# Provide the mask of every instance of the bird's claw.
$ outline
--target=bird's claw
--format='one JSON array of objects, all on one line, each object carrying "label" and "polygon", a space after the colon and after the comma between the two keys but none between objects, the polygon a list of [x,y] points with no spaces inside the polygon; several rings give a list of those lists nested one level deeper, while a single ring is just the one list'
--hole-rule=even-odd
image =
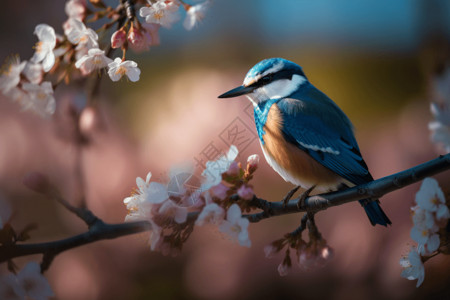
[{"label": "bird's claw", "polygon": [[317,185],[314,185],[312,186],[303,192],[300,196],[298,201],[297,202],[297,208],[299,209],[303,208],[305,203],[304,203],[306,199],[312,191],[316,186]]},{"label": "bird's claw", "polygon": [[283,200],[283,207],[286,207],[292,197],[297,191],[300,187],[301,186],[297,186],[294,188],[286,194],[287,195],[283,198],[282,202]]}]

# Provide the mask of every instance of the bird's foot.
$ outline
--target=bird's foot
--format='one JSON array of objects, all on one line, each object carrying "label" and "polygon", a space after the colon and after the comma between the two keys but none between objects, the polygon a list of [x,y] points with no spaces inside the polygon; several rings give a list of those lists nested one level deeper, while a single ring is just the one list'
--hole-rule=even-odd
[{"label": "bird's foot", "polygon": [[301,186],[297,186],[294,188],[286,194],[287,195],[283,198],[282,202],[283,200],[283,207],[286,207],[293,195],[297,192],[300,187]]},{"label": "bird's foot", "polygon": [[297,208],[299,209],[303,207],[304,207],[305,201],[306,199],[312,191],[316,186],[317,185],[314,185],[312,186],[306,190],[301,194],[297,203]]}]

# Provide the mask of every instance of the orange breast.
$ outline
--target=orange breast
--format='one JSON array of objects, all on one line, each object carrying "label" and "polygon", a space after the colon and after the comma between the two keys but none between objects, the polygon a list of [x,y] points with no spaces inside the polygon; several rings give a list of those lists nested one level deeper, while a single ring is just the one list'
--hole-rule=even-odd
[{"label": "orange breast", "polygon": [[347,181],[338,175],[316,161],[303,151],[296,146],[286,141],[283,136],[281,131],[282,125],[282,120],[280,112],[276,104],[273,104],[268,115],[267,121],[264,127],[265,133],[263,137],[264,141],[263,150],[268,162],[285,180],[301,186],[307,188],[313,185],[317,185],[316,190],[322,192],[333,190],[341,183]]}]

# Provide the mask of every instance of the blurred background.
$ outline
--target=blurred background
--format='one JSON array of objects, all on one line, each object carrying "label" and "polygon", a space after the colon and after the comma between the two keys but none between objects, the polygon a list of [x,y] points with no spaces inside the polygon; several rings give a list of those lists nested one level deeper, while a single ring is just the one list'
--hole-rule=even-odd
[{"label": "blurred background", "polygon": [[[450,36],[450,2],[445,0],[399,0],[395,1],[317,0],[214,0],[200,26],[187,32],[180,23],[169,30],[160,29],[161,45],[142,55],[131,55],[142,70],[140,81],[112,83],[107,77],[103,79],[98,124],[89,131],[89,144],[83,148],[82,159],[88,207],[107,222],[122,222],[127,212],[122,202],[135,188],[135,177],[153,173],[153,181],[168,182],[170,167],[191,163],[199,173],[212,154],[226,151],[233,142],[240,150],[239,160],[244,162],[249,154],[262,155],[253,122],[252,109],[245,97],[220,101],[216,96],[242,83],[248,69],[263,58],[283,57],[301,65],[311,82],[333,99],[353,121],[361,150],[374,178],[380,178],[434,158],[441,152],[430,142],[429,125],[430,77],[448,57]],[[251,249],[243,248],[229,241],[214,227],[197,228],[179,257],[167,257],[149,251],[144,234],[100,242],[62,253],[55,260],[46,275],[58,299],[424,299],[450,299],[450,258],[440,255],[425,263],[425,283],[416,290],[416,282],[401,278],[400,258],[408,253],[412,243],[409,234],[412,224],[409,211],[420,184],[416,184],[382,197],[382,206],[394,224],[389,229],[371,226],[359,204],[351,203],[319,213],[316,221],[324,237],[335,252],[335,258],[323,269],[305,271],[295,266],[287,277],[279,277],[277,269],[283,255],[270,259],[264,258],[263,247],[296,228],[300,215],[273,218],[250,226]],[[57,239],[85,231],[84,224],[57,204],[23,187],[22,177],[31,170],[46,173],[69,200],[76,198],[75,167],[76,148],[65,138],[71,134],[65,120],[68,104],[82,95],[84,86],[57,89],[58,110],[51,120],[43,120],[29,112],[21,112],[17,106],[6,99],[0,98],[0,193],[15,207],[13,226],[20,228],[33,221],[40,225],[32,236],[32,243]],[[65,21],[64,0],[33,0],[3,1],[0,13],[0,61],[17,52],[23,60],[31,58],[36,39],[32,32],[37,24],[46,22],[62,34],[61,24]],[[279,201],[291,187],[262,161],[253,183],[257,196]],[[449,172],[436,176],[445,192],[450,192]],[[15,261],[22,266],[30,257]]]}]

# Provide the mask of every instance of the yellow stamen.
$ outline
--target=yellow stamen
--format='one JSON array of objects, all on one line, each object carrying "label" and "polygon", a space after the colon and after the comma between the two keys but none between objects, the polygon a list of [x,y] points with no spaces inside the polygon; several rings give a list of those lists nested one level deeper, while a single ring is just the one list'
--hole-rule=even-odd
[{"label": "yellow stamen", "polygon": [[37,93],[37,99],[43,101],[47,99],[47,94],[41,91]]},{"label": "yellow stamen", "polygon": [[80,39],[79,43],[86,43],[88,39],[89,38],[85,35],[83,35]]},{"label": "yellow stamen", "polygon": [[101,65],[102,63],[102,59],[98,57],[95,57],[93,61],[93,64],[96,65]]},{"label": "yellow stamen", "polygon": [[37,42],[35,46],[36,52],[42,52],[43,48],[43,43],[44,42],[41,41]]},{"label": "yellow stamen", "polygon": [[439,199],[435,196],[435,198],[434,196],[431,200],[431,204],[432,203],[436,205],[440,203]]},{"label": "yellow stamen", "polygon": [[163,18],[164,16],[164,11],[160,10],[160,11],[154,13],[153,16],[156,20],[159,20]]},{"label": "yellow stamen", "polygon": [[120,75],[122,76],[126,74],[127,72],[126,68],[125,68],[121,66],[119,67],[118,67],[115,73],[116,75]]}]

